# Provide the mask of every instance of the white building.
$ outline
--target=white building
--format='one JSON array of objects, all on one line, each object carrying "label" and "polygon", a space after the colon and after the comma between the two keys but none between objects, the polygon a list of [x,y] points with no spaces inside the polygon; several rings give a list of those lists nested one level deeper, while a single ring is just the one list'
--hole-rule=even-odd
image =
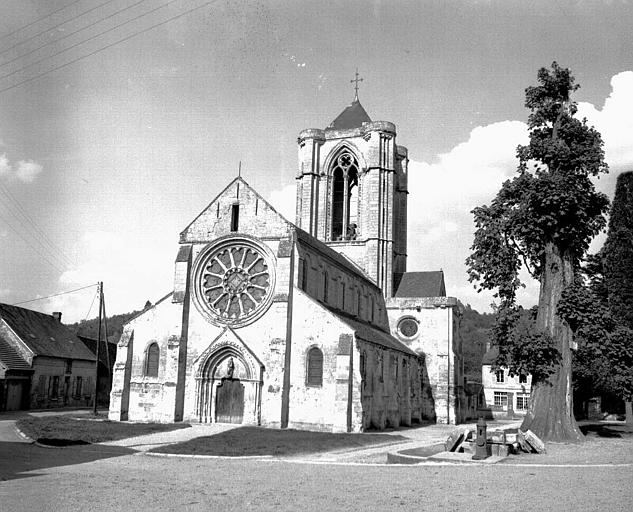
[{"label": "white building", "polygon": [[482,383],[484,388],[485,402],[485,408],[491,410],[493,417],[501,417],[519,415],[525,415],[528,409],[531,386],[531,375],[520,375],[510,376],[507,369],[502,369],[495,371],[492,370],[492,363],[498,354],[498,349],[494,347],[487,351],[483,358],[482,365]]}]

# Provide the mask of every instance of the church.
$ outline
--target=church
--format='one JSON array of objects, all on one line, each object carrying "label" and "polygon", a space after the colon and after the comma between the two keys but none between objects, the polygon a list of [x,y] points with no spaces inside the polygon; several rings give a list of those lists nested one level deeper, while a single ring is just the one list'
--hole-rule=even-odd
[{"label": "church", "polygon": [[125,325],[118,346],[108,418],[129,421],[229,423],[338,432],[350,432],[406,426],[423,421],[454,423],[464,420],[463,362],[459,333],[460,303],[446,294],[442,271],[407,272],[407,215],[408,149],[396,143],[396,125],[387,121],[372,121],[357,96],[325,129],[307,129],[299,132],[295,224],[280,214],[241,177],[235,179],[181,232],[176,253],[173,290]]}]

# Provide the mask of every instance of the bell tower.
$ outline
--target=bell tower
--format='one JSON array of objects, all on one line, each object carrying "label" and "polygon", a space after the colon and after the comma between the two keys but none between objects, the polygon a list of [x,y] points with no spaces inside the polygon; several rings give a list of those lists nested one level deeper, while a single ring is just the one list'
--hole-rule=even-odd
[{"label": "bell tower", "polygon": [[300,132],[298,139],[299,165],[297,176],[296,225],[343,254],[359,266],[382,290],[386,299],[393,296],[395,275],[406,271],[408,153],[406,148],[396,144],[396,126],[389,121],[372,121],[358,99],[358,75],[356,75],[356,94],[354,100],[324,129],[307,129]]}]

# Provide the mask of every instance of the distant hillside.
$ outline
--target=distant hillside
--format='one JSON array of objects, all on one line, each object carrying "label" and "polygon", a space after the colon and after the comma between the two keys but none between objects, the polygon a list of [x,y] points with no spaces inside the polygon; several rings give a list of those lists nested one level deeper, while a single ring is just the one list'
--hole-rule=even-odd
[{"label": "distant hillside", "polygon": [[[119,341],[122,331],[123,324],[133,317],[144,311],[142,309],[130,312],[106,317],[107,327],[107,334],[109,339],[115,342]],[[77,323],[67,325],[74,333],[91,338],[96,339],[98,335],[98,318],[87,320],[83,320]],[[146,304],[145,309],[152,306],[149,300]],[[102,332],[102,336],[104,336],[103,331]]]},{"label": "distant hillside", "polygon": [[468,304],[464,310],[464,315],[461,322],[461,333],[463,344],[464,370],[464,376],[471,381],[481,382],[481,368],[482,358],[486,350],[486,343],[489,337],[489,332],[494,322],[494,314],[490,313],[480,313],[473,309]]}]

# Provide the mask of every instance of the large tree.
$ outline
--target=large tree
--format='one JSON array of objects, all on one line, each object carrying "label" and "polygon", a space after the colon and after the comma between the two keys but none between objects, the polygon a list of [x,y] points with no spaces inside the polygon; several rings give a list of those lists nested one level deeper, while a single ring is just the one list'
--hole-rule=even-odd
[{"label": "large tree", "polygon": [[[537,74],[538,85],[527,88],[525,105],[531,111],[528,119],[529,145],[517,147],[518,165],[517,176],[505,182],[491,204],[473,209],[476,230],[471,255],[467,260],[470,280],[478,282],[480,289],[494,289],[498,302],[492,340],[500,350],[495,366],[508,368],[511,374],[532,374],[531,402],[522,427],[531,430],[544,440],[568,441],[583,439],[573,415],[571,367],[572,332],[569,324],[557,314],[557,305],[565,289],[573,284],[581,262],[593,237],[604,228],[608,197],[596,191],[590,178],[607,171],[600,133],[575,116],[577,108],[570,95],[579,88],[570,71],[553,62],[551,69],[541,68]],[[540,282],[539,303],[534,315],[525,315],[516,304],[517,290],[523,285],[518,272],[524,267]]]}]

